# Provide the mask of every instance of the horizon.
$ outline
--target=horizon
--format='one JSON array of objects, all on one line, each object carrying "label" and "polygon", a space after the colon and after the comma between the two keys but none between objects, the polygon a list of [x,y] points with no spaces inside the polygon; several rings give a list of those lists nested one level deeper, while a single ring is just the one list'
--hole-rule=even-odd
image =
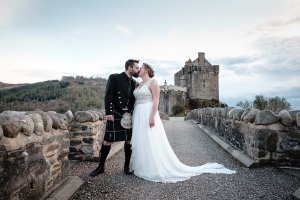
[{"label": "horizon", "polygon": [[246,1],[230,0],[225,2],[188,0],[184,2],[177,0],[142,2],[135,0],[111,2],[93,0],[86,2],[66,0],[62,1],[54,0],[50,1],[24,0],[7,1],[0,0],[0,64],[1,70],[0,81],[6,83],[32,83],[50,80],[60,80],[62,76],[70,76],[101,77],[107,79],[109,74],[123,72],[126,59],[133,58],[152,64],[156,72],[155,76],[161,86],[166,79],[169,84],[174,85],[174,73],[180,70],[189,58],[193,60],[197,58],[198,52],[204,52],[206,58],[211,64],[220,66],[219,85],[220,101],[224,102],[231,106],[235,106],[240,101],[253,100],[255,95],[261,94],[267,97],[279,96],[287,99],[293,109],[300,109],[300,5],[298,0],[260,0]]}]

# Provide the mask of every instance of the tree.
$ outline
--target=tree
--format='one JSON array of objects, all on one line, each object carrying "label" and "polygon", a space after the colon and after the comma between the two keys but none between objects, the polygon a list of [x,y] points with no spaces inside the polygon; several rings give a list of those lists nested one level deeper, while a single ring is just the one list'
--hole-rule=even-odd
[{"label": "tree", "polygon": [[236,106],[243,108],[241,109],[252,108],[253,107],[253,103],[247,100],[246,100],[243,102],[241,101],[236,104]]},{"label": "tree", "polygon": [[268,105],[267,109],[270,110],[274,111],[277,115],[281,110],[286,109],[290,109],[290,103],[288,102],[287,101],[284,97],[282,98],[281,98],[277,96],[273,97],[268,99]]},{"label": "tree", "polygon": [[262,95],[257,95],[256,94],[255,99],[253,102],[253,107],[259,109],[259,110],[263,110],[267,109],[268,103],[268,99],[266,98]]},{"label": "tree", "polygon": [[244,109],[248,108],[252,108],[252,107],[256,108],[260,110],[270,110],[276,113],[277,115],[281,110],[286,109],[290,109],[290,103],[283,97],[281,98],[277,96],[269,98],[267,98],[262,95],[256,95],[252,105],[252,103],[250,101],[246,100],[243,102],[241,101],[236,104],[236,106],[238,106]]}]

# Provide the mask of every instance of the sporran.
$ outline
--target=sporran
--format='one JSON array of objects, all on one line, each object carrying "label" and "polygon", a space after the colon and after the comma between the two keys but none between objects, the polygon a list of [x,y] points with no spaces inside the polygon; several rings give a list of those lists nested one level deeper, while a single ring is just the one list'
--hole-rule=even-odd
[{"label": "sporran", "polygon": [[132,127],[132,115],[129,113],[125,112],[122,116],[120,123],[121,125],[124,129],[131,129]]}]

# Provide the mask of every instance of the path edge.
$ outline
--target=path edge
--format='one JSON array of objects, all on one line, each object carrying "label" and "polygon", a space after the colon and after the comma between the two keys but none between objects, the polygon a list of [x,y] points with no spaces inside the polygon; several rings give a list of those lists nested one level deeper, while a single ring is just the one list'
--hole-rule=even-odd
[{"label": "path edge", "polygon": [[[236,159],[242,164],[249,169],[256,168],[259,166],[259,162],[256,160],[251,158],[245,154],[241,151],[233,147],[218,136],[214,133],[209,130],[204,126],[200,124],[197,121],[193,120],[189,120],[191,121],[195,124],[204,132],[225,150],[232,156]],[[292,195],[296,200],[300,200],[300,188],[298,188]]]},{"label": "path edge", "polygon": [[250,169],[255,168],[256,168],[259,166],[259,162],[256,160],[251,158],[245,154],[241,151],[235,148],[226,142],[214,133],[209,130],[204,126],[200,124],[197,121],[193,120],[189,120],[191,121],[195,124],[212,139],[220,146],[225,150],[233,157],[246,167]]},{"label": "path edge", "polygon": [[[80,188],[83,184],[84,183],[79,176],[68,176],[62,181],[60,185],[54,188],[53,189],[52,191],[48,193],[45,198],[41,198],[43,199],[48,200],[67,200],[71,199],[74,195]],[[122,149],[123,149],[124,145],[124,141],[122,142],[117,142],[113,143],[109,154],[108,153],[107,160],[109,160],[110,159]],[[71,167],[72,163],[70,166]]]}]

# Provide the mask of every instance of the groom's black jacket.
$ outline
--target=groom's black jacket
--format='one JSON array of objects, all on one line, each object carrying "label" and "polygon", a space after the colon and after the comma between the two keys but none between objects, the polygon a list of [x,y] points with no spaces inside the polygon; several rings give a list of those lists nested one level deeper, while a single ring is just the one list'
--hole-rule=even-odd
[{"label": "groom's black jacket", "polygon": [[[111,74],[109,77],[106,88],[105,95],[105,105],[106,115],[116,115],[118,113],[122,114],[124,113],[123,108],[127,106],[129,110],[126,112],[131,112],[133,109],[134,104],[135,100],[133,93],[134,88],[135,90],[136,81],[133,79],[128,77],[124,71],[123,73],[119,74]],[[129,88],[129,84],[131,85],[131,89]],[[114,116],[117,117],[121,117],[119,116]],[[128,106],[127,104],[128,101]]]}]

